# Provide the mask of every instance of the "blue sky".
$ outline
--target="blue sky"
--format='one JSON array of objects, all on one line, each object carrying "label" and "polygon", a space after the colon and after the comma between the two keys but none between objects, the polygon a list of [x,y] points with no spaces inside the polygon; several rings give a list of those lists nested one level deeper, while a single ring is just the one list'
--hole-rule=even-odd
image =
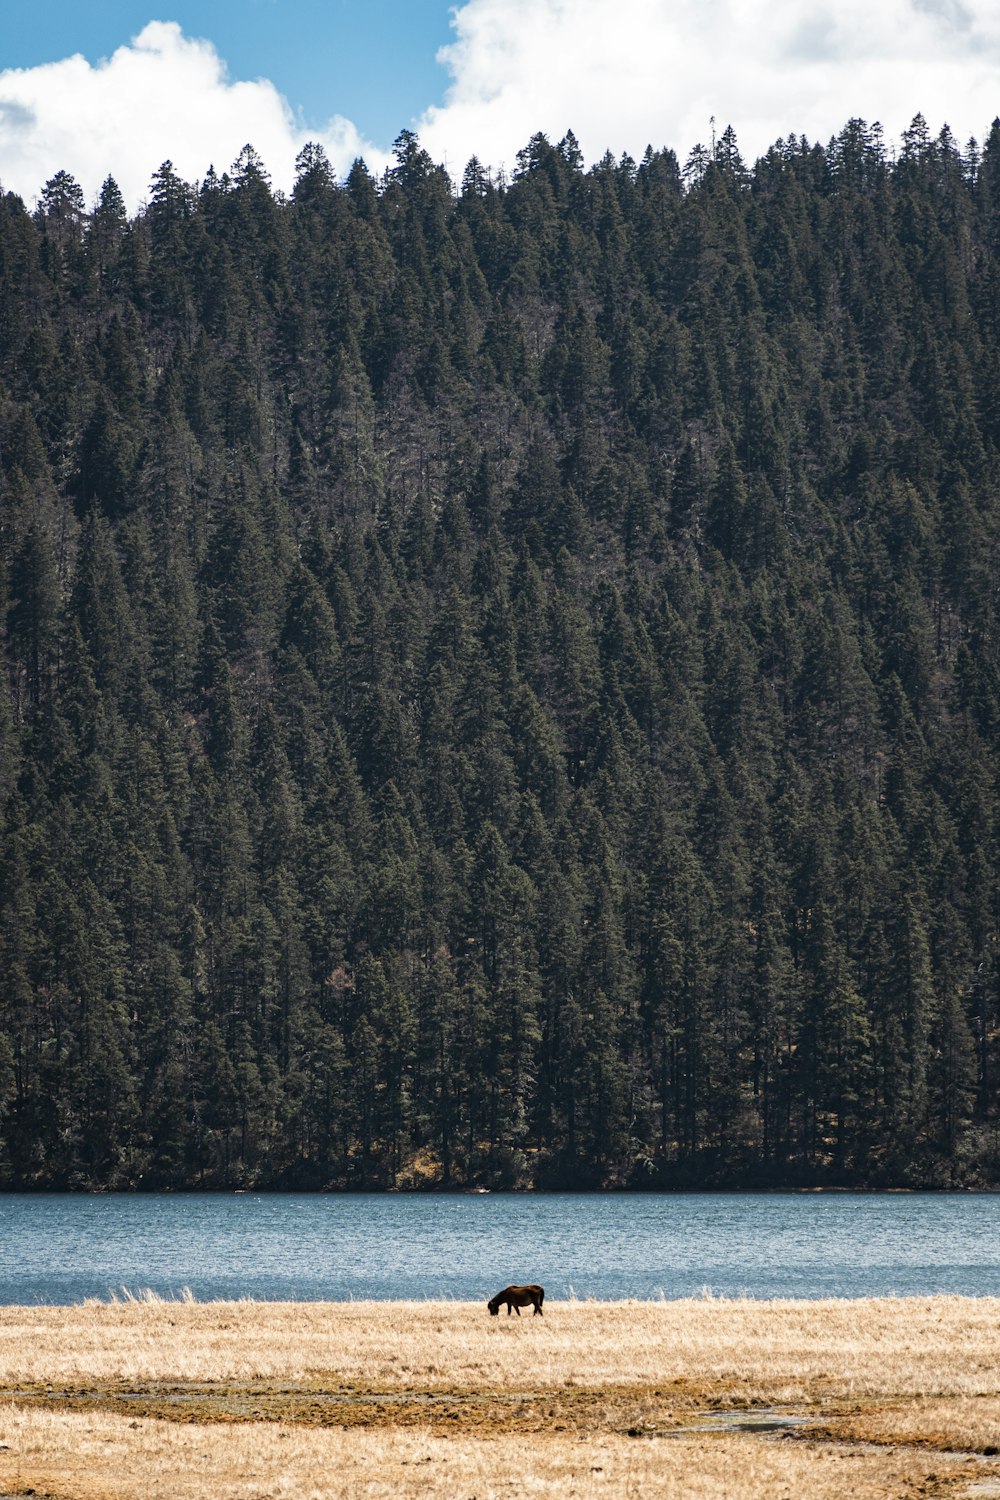
[{"label": "blue sky", "polygon": [[669,145],[682,157],[730,123],[749,161],[792,132],[824,143],[852,117],[882,122],[890,147],[920,110],[935,133],[947,122],[959,140],[982,139],[1000,108],[1000,4],[995,0],[453,0],[213,0],[0,0],[0,186],[32,201],[56,170],[72,171],[91,198],[110,172],[133,207],[142,204],[152,173],[168,156],[182,175],[196,183],[211,165],[225,170],[248,140],[260,151],[278,189],[292,187],[295,156],[307,140],[319,140],[342,176],[360,154],[377,173],[390,161],[392,141],[403,126],[414,126],[431,155],[458,177],[470,156],[510,173],[518,151],[537,130],[557,140],[572,127],[588,160]]},{"label": "blue sky", "polygon": [[437,50],[450,40],[450,0],[232,0],[213,0],[212,5],[138,0],[5,0],[0,40],[0,68],[31,68],[78,51],[95,64],[142,30],[153,19],[177,21],[188,36],[210,38],[235,78],[269,77],[306,125],[322,126],[333,113],[348,116],[367,138],[388,143],[430,105],[441,103],[448,74],[436,60]]}]

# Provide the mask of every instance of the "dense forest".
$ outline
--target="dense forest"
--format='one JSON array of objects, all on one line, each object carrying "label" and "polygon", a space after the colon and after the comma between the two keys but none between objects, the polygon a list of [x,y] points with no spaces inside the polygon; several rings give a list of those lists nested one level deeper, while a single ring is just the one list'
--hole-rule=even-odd
[{"label": "dense forest", "polygon": [[914,1185],[1000,1184],[1000,125],[965,149],[918,118],[892,153],[877,128],[854,120],[825,148],[792,135],[748,167],[731,129],[683,163],[668,149],[585,167],[575,139],[532,138],[508,179],[471,160],[458,186],[405,131],[383,176],[358,163],[341,183],[317,146],[302,151],[291,196],[275,192],[254,150],[193,187],[165,162],[135,217],[110,177],[92,208],[66,172],[46,183],[33,210],[8,192],[0,205],[0,1184],[21,1188]]}]

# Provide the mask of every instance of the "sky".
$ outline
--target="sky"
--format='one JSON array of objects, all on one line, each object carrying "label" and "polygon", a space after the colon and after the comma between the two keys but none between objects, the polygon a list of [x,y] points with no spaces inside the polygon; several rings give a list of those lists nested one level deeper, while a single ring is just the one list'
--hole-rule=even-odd
[{"label": "sky", "polygon": [[278,188],[292,187],[295,155],[310,139],[322,143],[341,176],[360,154],[376,172],[390,161],[392,142],[402,128],[415,129],[432,156],[458,177],[470,155],[510,173],[520,147],[539,129],[556,141],[571,127],[590,162],[609,150],[639,157],[647,145],[673,147],[682,158],[730,123],[749,161],[792,132],[825,142],[852,116],[881,121],[891,143],[920,110],[935,133],[947,121],[958,139],[983,138],[1000,109],[1000,7],[995,0],[458,0],[202,0],[0,0],[0,186],[33,202],[45,181],[61,168],[74,173],[91,199],[108,173],[116,178],[132,209],[143,203],[152,173],[167,158],[191,182],[229,166],[247,141],[256,146]]}]

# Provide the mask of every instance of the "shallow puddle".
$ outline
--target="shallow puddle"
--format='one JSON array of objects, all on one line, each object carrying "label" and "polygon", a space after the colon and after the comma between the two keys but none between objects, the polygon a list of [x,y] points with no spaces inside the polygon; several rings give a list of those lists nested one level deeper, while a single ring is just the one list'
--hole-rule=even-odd
[{"label": "shallow puddle", "polygon": [[681,1426],[671,1429],[671,1435],[686,1435],[710,1433],[754,1433],[763,1435],[789,1432],[806,1425],[809,1419],[804,1415],[780,1411],[777,1407],[723,1411],[708,1411],[696,1414],[692,1420]]}]

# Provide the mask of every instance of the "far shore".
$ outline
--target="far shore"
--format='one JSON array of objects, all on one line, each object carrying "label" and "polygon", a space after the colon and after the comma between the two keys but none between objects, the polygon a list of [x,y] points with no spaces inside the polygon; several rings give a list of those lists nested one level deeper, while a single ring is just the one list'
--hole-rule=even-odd
[{"label": "far shore", "polygon": [[139,1198],[205,1196],[413,1197],[516,1196],[640,1197],[661,1196],[723,1196],[855,1195],[864,1196],[907,1195],[959,1196],[1000,1194],[1000,1183],[978,1184],[875,1184],[729,1183],[702,1185],[685,1184],[568,1186],[526,1183],[498,1186],[442,1184],[437,1182],[399,1185],[342,1185],[308,1186],[268,1184],[238,1187],[220,1183],[191,1183],[180,1186],[158,1184],[150,1187],[139,1185],[111,1186],[99,1183],[69,1188],[34,1182],[0,1188],[0,1198],[18,1195],[83,1197],[95,1195]]}]

